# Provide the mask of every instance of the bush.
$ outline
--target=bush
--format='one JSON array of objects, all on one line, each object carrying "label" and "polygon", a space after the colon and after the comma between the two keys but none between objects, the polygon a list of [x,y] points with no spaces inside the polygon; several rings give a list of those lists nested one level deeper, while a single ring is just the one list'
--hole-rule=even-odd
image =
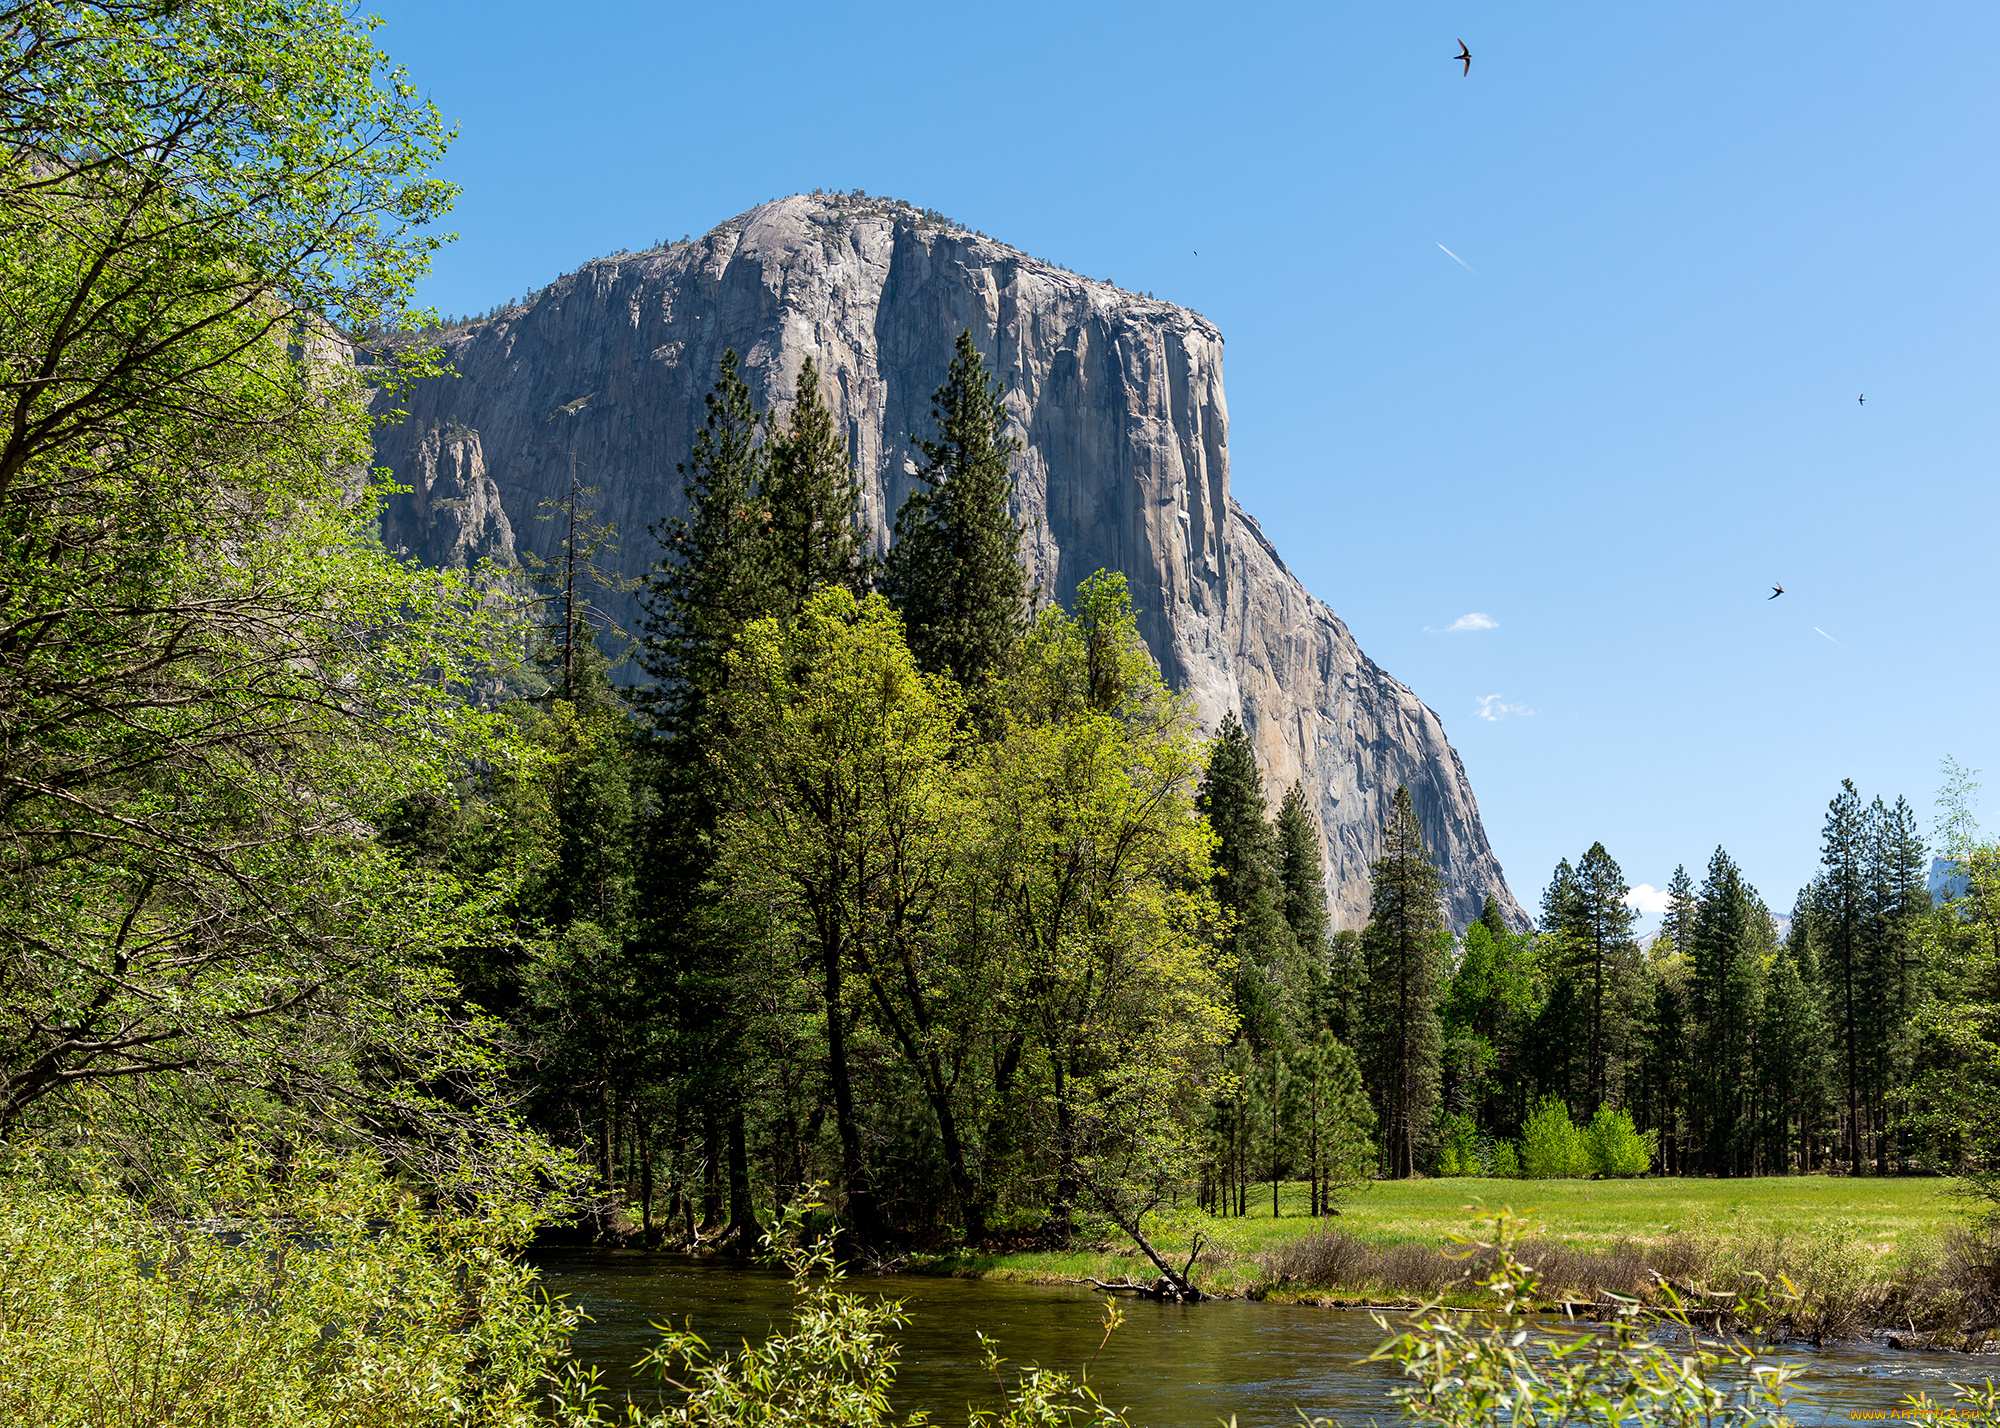
[{"label": "bush", "polygon": [[1490,1173],[1494,1178],[1518,1178],[1521,1173],[1519,1158],[1513,1143],[1503,1140],[1496,1140],[1493,1144],[1491,1156],[1492,1162]]},{"label": "bush", "polygon": [[282,1184],[227,1166],[205,1187],[223,1215],[205,1220],[154,1217],[117,1191],[53,1187],[32,1165],[0,1178],[0,1423],[85,1423],[104,1428],[200,1423],[215,1428],[283,1423],[290,1428],[442,1428],[463,1423],[522,1428],[536,1423],[578,1313],[534,1294],[534,1272],[514,1260],[518,1237],[503,1217],[428,1216],[370,1165],[354,1162],[294,1164]]},{"label": "bush", "polygon": [[1584,1177],[1591,1171],[1590,1149],[1586,1135],[1571,1119],[1567,1106],[1558,1096],[1544,1096],[1533,1110],[1523,1131],[1520,1152],[1521,1175],[1535,1179]]},{"label": "bush", "polygon": [[1587,1130],[1590,1165],[1596,1173],[1611,1178],[1628,1178],[1643,1175],[1650,1169],[1657,1144],[1657,1132],[1638,1132],[1628,1111],[1601,1105]]},{"label": "bush", "polygon": [[1437,1173],[1444,1177],[1479,1176],[1485,1173],[1476,1126],[1469,1116],[1452,1115],[1445,1118],[1440,1128],[1438,1165]]}]

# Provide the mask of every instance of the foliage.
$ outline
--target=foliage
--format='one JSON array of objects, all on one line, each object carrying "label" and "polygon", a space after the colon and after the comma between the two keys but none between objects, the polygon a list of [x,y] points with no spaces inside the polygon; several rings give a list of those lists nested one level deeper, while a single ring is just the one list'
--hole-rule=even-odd
[{"label": "foliage", "polygon": [[[1486,1260],[1475,1281],[1491,1298],[1491,1306],[1470,1317],[1434,1306],[1416,1315],[1410,1328],[1379,1345],[1370,1361],[1397,1363],[1403,1380],[1389,1392],[1408,1420],[1448,1428],[1527,1423],[1554,1425],[1668,1424],[1670,1428],[1780,1428],[1786,1389],[1796,1370],[1760,1360],[1746,1344],[1698,1330],[1671,1289],[1663,1308],[1644,1312],[1634,1300],[1618,1304],[1609,1323],[1584,1333],[1530,1335],[1529,1318],[1537,1306],[1540,1272],[1512,1252],[1519,1225],[1504,1214],[1495,1218],[1493,1241],[1474,1247]],[[1685,1343],[1660,1341],[1655,1324],[1663,1323]]]},{"label": "foliage", "polygon": [[533,1293],[534,1273],[514,1256],[531,1222],[517,1207],[479,1203],[466,1214],[428,1208],[361,1156],[340,1161],[308,1150],[275,1172],[241,1156],[209,1164],[186,1196],[218,1211],[203,1220],[153,1214],[102,1183],[71,1190],[49,1183],[27,1150],[0,1177],[0,1411],[10,1423],[119,1425],[201,1424],[404,1428],[534,1424],[579,1313]]},{"label": "foliage", "polygon": [[1017,650],[1004,734],[986,750],[974,799],[984,824],[980,864],[1014,967],[1009,993],[1051,1109],[1055,1168],[1051,1215],[1060,1219],[1080,1195],[1130,1233],[1187,1170],[1207,1075],[1235,1027],[1224,990],[1231,965],[1213,944],[1217,907],[1209,892],[1212,836],[1193,806],[1200,761],[1190,705],[1167,689],[1138,635],[1123,577],[1100,572],[1079,588],[1074,613],[1045,611]]},{"label": "foliage", "polygon": [[1628,1178],[1643,1175],[1651,1168],[1657,1141],[1656,1133],[1636,1131],[1631,1113],[1623,1108],[1600,1106],[1585,1131],[1590,1169],[1597,1174],[1609,1178]]},{"label": "foliage", "polygon": [[1584,1132],[1572,1120],[1566,1103],[1559,1096],[1547,1095],[1538,1102],[1523,1129],[1519,1154],[1521,1176],[1531,1179],[1571,1178],[1588,1175],[1592,1168],[1591,1145]]},{"label": "foliage", "polygon": [[1392,1175],[1414,1175],[1432,1123],[1438,1087],[1441,1032],[1437,1009],[1441,989],[1440,942],[1448,939],[1440,909],[1442,879],[1424,843],[1422,828],[1407,788],[1398,786],[1384,836],[1382,854],[1371,867],[1371,920],[1361,939],[1366,962],[1365,1024],[1368,1028],[1366,1072],[1377,1107],[1385,1169]]},{"label": "foliage", "polygon": [[1217,899],[1230,916],[1227,946],[1236,966],[1235,1005],[1247,1035],[1258,1050],[1290,1044],[1307,1026],[1314,999],[1313,972],[1286,917],[1286,891],[1281,880],[1282,850],[1268,816],[1261,775],[1248,735],[1232,710],[1224,715],[1202,775],[1199,807],[1217,837],[1215,887]]},{"label": "foliage", "polygon": [[1021,528],[1008,509],[1013,483],[1008,464],[1019,443],[1004,433],[1008,419],[1002,387],[991,379],[968,329],[960,333],[946,381],[932,397],[936,438],[911,437],[923,460],[916,472],[917,485],[898,512],[883,587],[907,623],[909,641],[921,669],[948,673],[970,693],[983,701],[987,678],[1003,670],[1032,603],[1017,556]]},{"label": "foliage", "polygon": [[[844,1042],[850,972],[859,972],[889,1015],[882,991],[889,981],[925,980],[926,923],[947,892],[956,823],[961,817],[953,757],[960,739],[961,698],[951,681],[916,669],[894,611],[879,594],[859,601],[846,589],[822,586],[790,623],[765,620],[748,626],[730,659],[733,683],[725,707],[737,737],[728,749],[729,793],[722,833],[724,876],[738,902],[764,908],[795,938],[821,989],[849,1215],[864,1236],[875,1229],[858,1124],[854,1116]],[[904,1050],[927,1067],[937,1046],[920,1044],[912,1024]],[[968,1181],[958,1187],[969,1205],[975,1196]]]},{"label": "foliage", "polygon": [[503,1180],[539,1156],[507,1123],[491,1024],[464,1011],[437,952],[488,934],[494,891],[409,865],[374,833],[413,802],[447,803],[470,762],[506,767],[523,756],[498,719],[465,701],[507,641],[471,581],[398,563],[373,540],[369,399],[333,329],[398,316],[434,242],[418,231],[445,209],[451,190],[421,173],[445,138],[436,114],[369,43],[367,24],[315,0],[165,6],[9,4],[0,80],[9,141],[0,169],[0,389],[10,409],[0,461],[0,1135],[65,1142],[77,1125],[78,1088],[96,1086],[92,1113],[143,1177],[245,1117],[300,1135],[371,1142],[434,1179],[477,1159]]}]

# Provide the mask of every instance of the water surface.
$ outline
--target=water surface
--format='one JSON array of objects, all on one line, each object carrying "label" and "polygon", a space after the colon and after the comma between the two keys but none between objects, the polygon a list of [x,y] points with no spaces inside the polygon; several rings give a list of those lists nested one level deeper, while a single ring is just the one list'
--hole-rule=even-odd
[{"label": "water surface", "polygon": [[[999,1407],[1001,1387],[982,1369],[977,1330],[996,1340],[1007,1360],[1084,1373],[1106,1403],[1126,1408],[1141,1428],[1208,1428],[1235,1415],[1240,1428],[1298,1423],[1298,1410],[1356,1425],[1393,1419],[1384,1395],[1394,1368],[1356,1363],[1384,1336],[1366,1312],[1233,1301],[1184,1306],[1121,1299],[1126,1321],[1100,1353],[1102,1296],[1087,1290],[911,1276],[851,1279],[851,1287],[904,1299],[913,1322],[899,1335],[903,1350],[895,1400],[898,1410],[928,1409],[941,1424],[960,1425],[967,1405]],[[616,1395],[652,1396],[655,1384],[632,1368],[655,1339],[652,1321],[687,1321],[715,1349],[731,1348],[787,1325],[790,1287],[780,1273],[715,1259],[583,1250],[537,1257],[550,1292],[567,1295],[592,1316],[574,1343],[578,1358],[599,1365]],[[1919,1389],[1946,1396],[1946,1383],[1984,1377],[1995,1371],[1990,1359],[1958,1355],[1901,1353],[1868,1340],[1816,1350],[1800,1347],[1780,1355],[1806,1370],[1794,1417],[1807,1424],[1847,1423],[1857,1413],[1893,1409],[1903,1396]]]}]

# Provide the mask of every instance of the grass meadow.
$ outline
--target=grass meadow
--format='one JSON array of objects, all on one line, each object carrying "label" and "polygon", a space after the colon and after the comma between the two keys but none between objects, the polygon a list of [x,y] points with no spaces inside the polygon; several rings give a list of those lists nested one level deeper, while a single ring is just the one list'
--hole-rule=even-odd
[{"label": "grass meadow", "polygon": [[[1156,1245],[1179,1265],[1197,1232],[1206,1240],[1196,1279],[1209,1292],[1332,1302],[1402,1302],[1448,1290],[1462,1271],[1453,1234],[1490,1235],[1490,1215],[1505,1208],[1526,1223],[1523,1238],[1556,1294],[1638,1293],[1661,1280],[1720,1286],[1760,1273],[1854,1298],[1873,1288],[1933,1278],[1967,1209],[1940,1179],[1803,1177],[1746,1179],[1506,1180],[1463,1178],[1371,1182],[1352,1194],[1336,1217],[1311,1218],[1304,1183],[1280,1184],[1275,1218],[1268,1182],[1249,1193],[1246,1217],[1217,1218],[1186,1209],[1167,1212],[1149,1225]],[[961,1253],[933,1262],[931,1272],[1036,1282],[1150,1280],[1153,1268],[1135,1249],[1109,1234],[1103,1241],[1066,1252]]]}]

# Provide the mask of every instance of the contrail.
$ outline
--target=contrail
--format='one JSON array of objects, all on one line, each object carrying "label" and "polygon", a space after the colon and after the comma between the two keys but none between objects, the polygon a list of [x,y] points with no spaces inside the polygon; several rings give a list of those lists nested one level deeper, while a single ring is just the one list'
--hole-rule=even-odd
[{"label": "contrail", "polygon": [[1466,263],[1448,248],[1440,242],[1436,245],[1462,267],[1476,275],[1476,270]]},{"label": "contrail", "polygon": [[1818,627],[1812,626],[1816,633],[1820,633],[1825,638],[1839,646],[1844,648],[1840,641],[1829,635]]}]

